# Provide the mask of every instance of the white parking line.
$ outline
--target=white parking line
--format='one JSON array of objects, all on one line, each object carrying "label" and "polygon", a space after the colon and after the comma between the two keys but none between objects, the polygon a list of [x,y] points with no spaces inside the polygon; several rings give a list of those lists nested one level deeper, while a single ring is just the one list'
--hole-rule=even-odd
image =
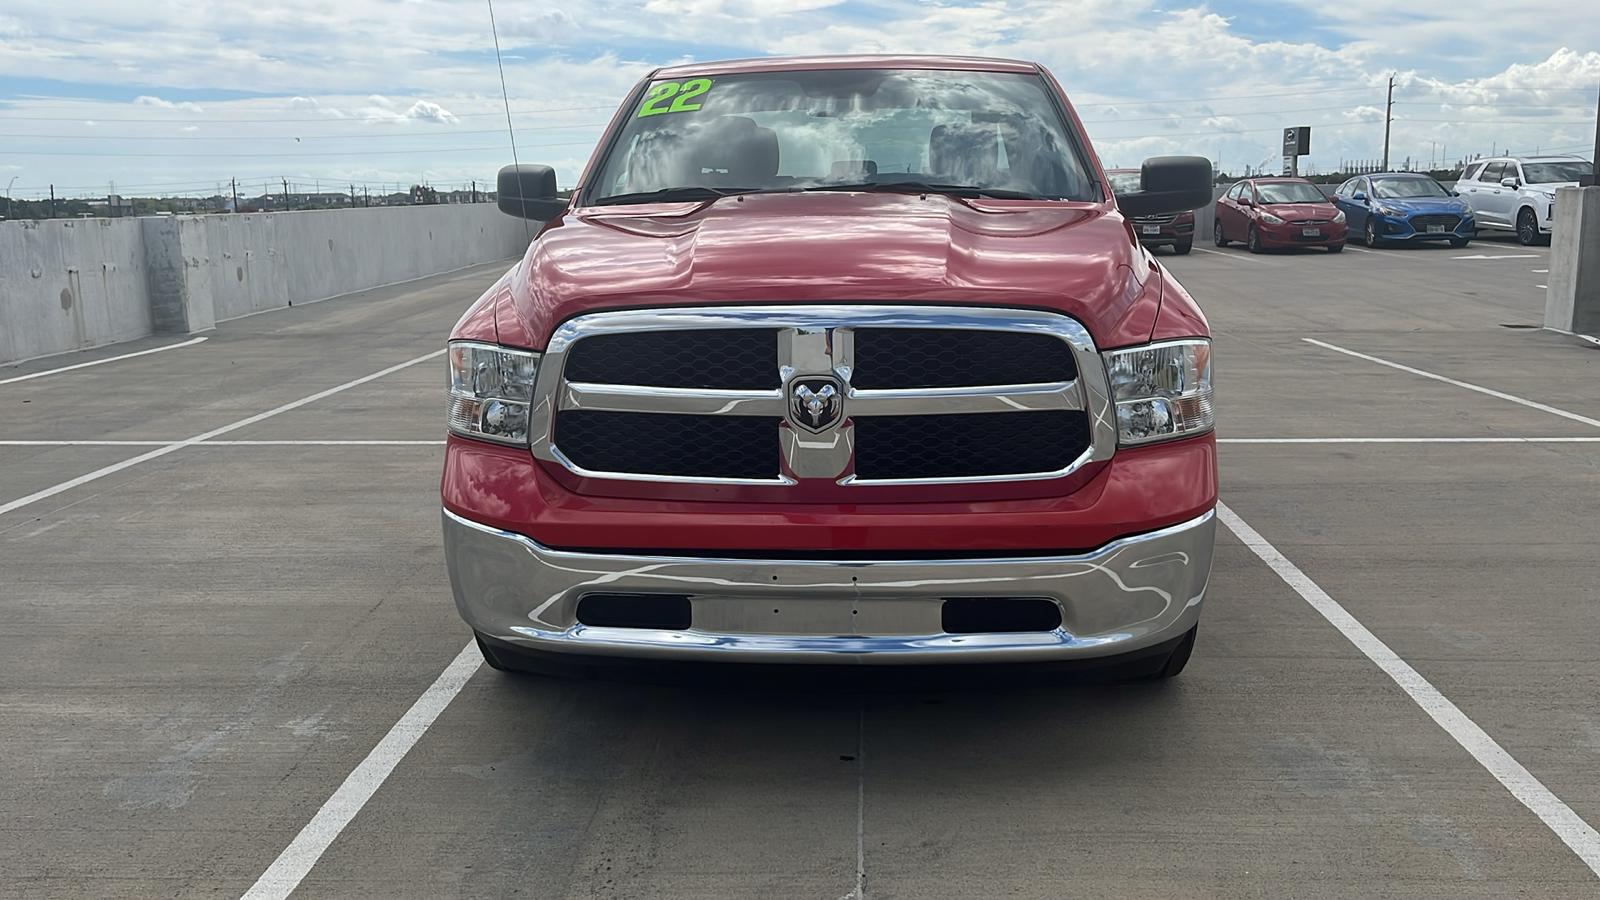
[{"label": "white parking line", "polygon": [[179,343],[82,363],[0,380],[0,385],[4,385],[102,364],[151,354],[193,345],[208,340],[208,337],[198,337],[193,339]]},{"label": "white parking line", "polygon": [[167,444],[135,457],[100,469],[12,501],[0,505],[0,516],[7,513],[139,464],[168,454],[174,451],[206,442],[212,438],[267,419],[442,355],[447,351],[442,349],[433,352],[308,396],[268,411],[251,416],[187,439]]},{"label": "white parking line", "polygon": [[1304,341],[1351,356],[1363,359],[1396,369],[1506,400],[1596,427],[1600,427],[1600,420],[1580,415],[1513,395],[1422,370],[1352,350],[1311,338],[1303,338]]},{"label": "white parking line", "polygon": [[1385,672],[1411,699],[1517,799],[1544,822],[1596,875],[1600,877],[1600,835],[1419,673],[1394,652],[1227,506],[1218,502],[1217,515],[1234,534],[1372,662]]},{"label": "white parking line", "polygon": [[482,658],[475,642],[469,642],[441,674],[340,785],[306,825],[243,896],[241,900],[282,900],[290,895],[341,832],[381,786],[394,769],[481,666]]},{"label": "white parking line", "polygon": [[[188,446],[411,446],[434,446],[446,444],[443,440],[216,440],[181,442]],[[165,446],[173,441],[68,440],[0,440],[0,446]]]},{"label": "white parking line", "polygon": [[1191,249],[1204,253],[1221,256],[1231,260],[1248,262],[1258,264],[1265,264],[1264,261],[1248,256],[1241,256],[1237,254],[1223,252],[1195,246]]},{"label": "white parking line", "polygon": [[1461,260],[1487,260],[1510,259],[1541,258],[1541,254],[1529,254],[1487,255],[1479,254],[1477,255],[1470,255],[1454,256],[1450,259]]},{"label": "white parking line", "polygon": [[1370,249],[1358,247],[1348,244],[1347,243],[1346,249],[1351,251],[1365,253],[1376,253],[1376,251]]},{"label": "white parking line", "polygon": [[1600,443],[1600,437],[1351,437],[1329,437],[1325,438],[1218,438],[1216,443],[1223,444],[1415,444],[1448,443],[1474,444],[1483,443]]}]

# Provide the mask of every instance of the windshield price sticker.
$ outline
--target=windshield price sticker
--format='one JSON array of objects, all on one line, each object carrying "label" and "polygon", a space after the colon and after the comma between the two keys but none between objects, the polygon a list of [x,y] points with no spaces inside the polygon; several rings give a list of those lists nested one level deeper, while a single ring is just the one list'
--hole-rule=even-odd
[{"label": "windshield price sticker", "polygon": [[698,78],[681,83],[677,82],[665,82],[651,87],[635,118],[661,114],[687,112],[701,109],[701,104],[688,102],[708,92],[712,86],[712,80],[704,78]]}]

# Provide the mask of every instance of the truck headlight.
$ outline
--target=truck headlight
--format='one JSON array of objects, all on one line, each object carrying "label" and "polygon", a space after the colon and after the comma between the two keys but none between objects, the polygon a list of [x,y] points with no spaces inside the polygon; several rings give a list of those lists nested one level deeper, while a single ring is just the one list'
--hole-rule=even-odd
[{"label": "truck headlight", "polygon": [[1104,358],[1115,404],[1120,446],[1130,446],[1195,435],[1211,430],[1214,426],[1212,378],[1209,341],[1200,338],[1165,342],[1105,353]]},{"label": "truck headlight", "polygon": [[448,354],[449,372],[448,429],[459,435],[501,443],[525,446],[529,443],[528,425],[529,411],[540,354],[476,342],[451,342]]}]

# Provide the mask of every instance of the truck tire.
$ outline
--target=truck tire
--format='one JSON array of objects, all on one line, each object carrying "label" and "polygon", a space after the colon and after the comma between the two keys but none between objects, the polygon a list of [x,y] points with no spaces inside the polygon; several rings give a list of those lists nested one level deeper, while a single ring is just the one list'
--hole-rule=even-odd
[{"label": "truck tire", "polygon": [[1152,676],[1155,680],[1165,680],[1175,677],[1182,672],[1192,655],[1198,628],[1197,624],[1187,632],[1180,643],[1171,653],[1162,669]]}]

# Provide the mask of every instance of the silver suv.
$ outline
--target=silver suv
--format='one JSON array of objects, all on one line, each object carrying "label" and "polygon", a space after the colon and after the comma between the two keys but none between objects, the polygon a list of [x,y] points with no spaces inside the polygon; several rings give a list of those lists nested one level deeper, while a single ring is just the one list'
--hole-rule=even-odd
[{"label": "silver suv", "polygon": [[1475,161],[1466,167],[1454,188],[1472,208],[1479,230],[1498,229],[1515,231],[1520,244],[1548,243],[1553,225],[1555,190],[1560,187],[1575,185],[1595,172],[1593,164],[1580,158],[1571,156],[1540,156],[1536,157],[1506,157]]}]

